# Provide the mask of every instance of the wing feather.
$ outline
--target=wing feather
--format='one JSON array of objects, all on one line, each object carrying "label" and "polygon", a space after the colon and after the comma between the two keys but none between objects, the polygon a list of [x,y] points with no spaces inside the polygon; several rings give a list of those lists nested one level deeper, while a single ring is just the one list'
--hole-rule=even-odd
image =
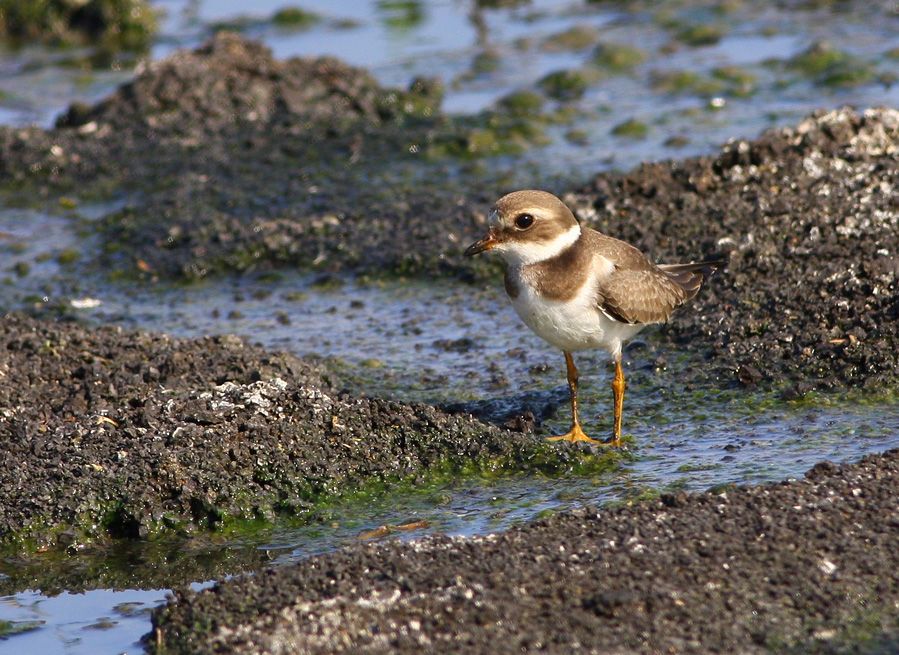
[{"label": "wing feather", "polygon": [[648,268],[641,270],[615,269],[598,287],[598,304],[600,309],[616,320],[632,324],[657,323],[666,321],[674,310],[687,299],[687,292],[664,272],[657,269]]},{"label": "wing feather", "polygon": [[608,316],[616,320],[631,324],[657,323],[666,321],[677,307],[696,295],[702,283],[724,262],[720,260],[684,264],[664,265],[655,265],[639,250],[627,243],[590,230],[588,235],[593,251],[614,264],[611,271],[599,282],[597,292],[597,307]]}]

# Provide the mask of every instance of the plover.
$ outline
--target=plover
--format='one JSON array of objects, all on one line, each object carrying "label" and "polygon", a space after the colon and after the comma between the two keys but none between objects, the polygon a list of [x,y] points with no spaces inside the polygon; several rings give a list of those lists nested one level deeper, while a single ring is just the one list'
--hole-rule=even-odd
[{"label": "plover", "polygon": [[[467,248],[464,254],[470,256],[486,251],[498,252],[505,261],[505,289],[517,314],[532,331],[564,353],[571,404],[572,422],[569,432],[549,440],[581,441],[621,446],[621,422],[625,384],[622,366],[622,345],[648,325],[666,321],[676,308],[696,295],[704,280],[722,264],[721,260],[669,265],[654,264],[634,246],[579,224],[570,209],[557,197],[544,191],[524,190],[505,195],[496,202],[489,214],[487,235]],[[581,426],[578,414],[578,371],[572,356],[572,352],[597,348],[606,349],[615,363],[615,373],[612,383],[614,402],[613,435],[609,441],[598,441],[587,436]]]}]

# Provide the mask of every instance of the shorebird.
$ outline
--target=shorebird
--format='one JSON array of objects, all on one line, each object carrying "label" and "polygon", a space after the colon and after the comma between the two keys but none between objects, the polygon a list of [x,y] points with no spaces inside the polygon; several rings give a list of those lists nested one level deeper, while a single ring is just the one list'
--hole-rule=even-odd
[{"label": "shorebird", "polygon": [[[548,439],[621,446],[621,425],[625,382],[622,364],[622,345],[648,325],[667,321],[676,308],[695,296],[703,283],[724,261],[719,260],[667,265],[655,264],[634,246],[579,224],[570,209],[557,197],[544,191],[524,190],[505,195],[496,202],[489,214],[487,235],[467,248],[464,255],[470,256],[487,251],[499,253],[506,265],[504,285],[515,311],[526,325],[545,341],[562,350],[565,358],[573,424],[568,432]],[[608,441],[595,440],[584,433],[578,415],[578,373],[572,352],[596,348],[606,349],[614,362],[615,373],[612,383],[614,403],[613,435]]]}]

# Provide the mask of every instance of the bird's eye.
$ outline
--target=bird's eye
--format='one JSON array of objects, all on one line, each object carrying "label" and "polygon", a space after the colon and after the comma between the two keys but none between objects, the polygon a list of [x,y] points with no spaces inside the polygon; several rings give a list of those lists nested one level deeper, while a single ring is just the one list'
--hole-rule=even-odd
[{"label": "bird's eye", "polygon": [[523,230],[527,229],[533,225],[535,218],[530,214],[523,213],[517,216],[514,221],[516,228]]}]

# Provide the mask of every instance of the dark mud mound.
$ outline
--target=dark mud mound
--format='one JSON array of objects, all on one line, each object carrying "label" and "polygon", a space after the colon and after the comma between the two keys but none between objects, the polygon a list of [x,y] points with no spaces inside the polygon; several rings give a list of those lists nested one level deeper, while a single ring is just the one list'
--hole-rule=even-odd
[{"label": "dark mud mound", "polygon": [[180,51],[166,59],[148,64],[135,78],[95,107],[74,106],[56,122],[59,128],[82,127],[95,120],[97,129],[124,130],[150,128],[158,135],[176,135],[180,138],[218,135],[242,124],[268,126],[274,123],[290,123],[298,127],[314,125],[336,131],[360,121],[376,124],[385,123],[411,113],[409,109],[432,110],[440,98],[383,89],[369,73],[331,58],[276,60],[266,46],[223,31],[205,45],[193,51]]},{"label": "dark mud mound", "polygon": [[71,324],[56,324],[13,316],[0,320],[0,461],[16,463],[0,469],[0,545],[57,543],[69,547],[99,536],[150,537],[166,532],[190,532],[196,526],[217,528],[236,519],[272,519],[277,512],[303,516],[319,499],[347,492],[368,481],[429,474],[435,466],[507,466],[512,468],[558,470],[584,461],[574,449],[549,448],[537,437],[502,431],[465,416],[449,416],[432,407],[361,398],[335,393],[321,371],[291,356],[270,354],[232,337],[181,340],[112,328],[87,329]]},{"label": "dark mud mound", "polygon": [[794,128],[772,131],[755,140],[730,142],[718,156],[644,165],[623,176],[600,175],[591,186],[568,198],[582,216],[602,230],[632,241],[654,256],[667,261],[687,260],[718,251],[729,251],[730,262],[699,295],[692,308],[677,313],[668,335],[675,344],[708,347],[708,369],[748,386],[761,382],[785,386],[787,395],[794,396],[815,388],[895,386],[899,380],[899,157],[899,110],[877,109],[861,114],[846,110],[817,114]]},{"label": "dark mud mound", "polygon": [[503,534],[470,539],[429,538],[414,542],[361,546],[228,582],[199,593],[183,591],[154,615],[154,651],[170,653],[388,653],[452,652],[481,653],[561,652],[792,652],[889,652],[899,641],[895,605],[899,600],[899,525],[895,501],[899,488],[899,450],[848,465],[818,464],[802,481],[695,495],[664,496],[660,501],[598,512],[590,509],[561,514]]}]

